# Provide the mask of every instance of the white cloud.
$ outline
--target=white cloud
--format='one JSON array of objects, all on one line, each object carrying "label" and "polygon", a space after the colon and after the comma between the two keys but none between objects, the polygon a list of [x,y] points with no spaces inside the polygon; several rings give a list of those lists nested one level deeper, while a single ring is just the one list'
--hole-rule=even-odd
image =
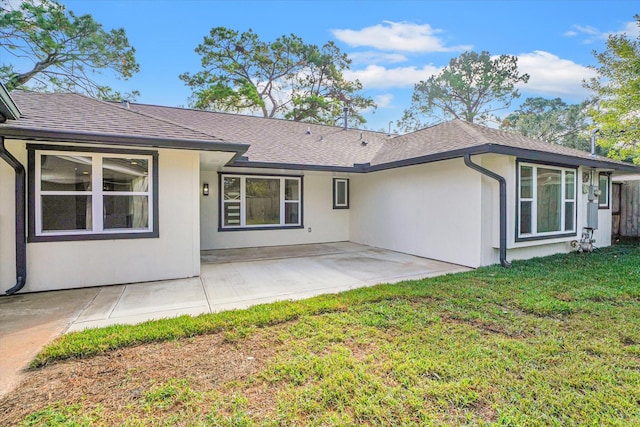
[{"label": "white cloud", "polygon": [[621,29],[616,31],[605,32],[591,26],[577,25],[573,25],[571,30],[569,30],[563,35],[571,37],[585,36],[583,43],[588,44],[598,41],[606,40],[611,35],[625,35],[631,38],[637,38],[640,34],[640,29],[636,21],[631,21],[624,23]]},{"label": "white cloud", "polygon": [[434,29],[428,24],[421,25],[408,22],[401,22],[383,21],[383,23],[358,30],[344,29],[336,29],[332,30],[333,35],[339,40],[355,47],[366,46],[382,50],[393,51],[418,52],[446,52],[471,50],[471,45],[446,47],[442,39],[435,34],[442,33],[442,30]]},{"label": "white cloud", "polygon": [[425,80],[432,75],[438,73],[442,69],[431,65],[426,65],[420,68],[414,66],[393,68],[388,68],[377,65],[368,65],[365,69],[357,70],[351,70],[344,72],[344,77],[349,80],[353,80],[357,79],[362,83],[365,88],[396,88],[411,87],[421,80]]},{"label": "white cloud", "polygon": [[394,98],[394,94],[382,94],[374,97],[374,100],[378,108],[388,108],[392,107],[392,102]]},{"label": "white cloud", "polygon": [[535,51],[531,53],[520,54],[518,57],[518,70],[522,73],[526,73],[530,75],[529,83],[519,86],[522,91],[537,93],[543,96],[554,96],[565,97],[577,100],[586,97],[588,94],[587,90],[582,87],[582,80],[591,78],[596,75],[595,71],[574,62],[570,60],[562,59],[555,55],[544,51]]},{"label": "white cloud", "polygon": [[631,38],[635,38],[640,37],[640,27],[636,21],[633,21],[625,23],[624,28],[620,31],[615,34],[625,34],[629,37]]},{"label": "white cloud", "polygon": [[358,52],[350,53],[349,56],[352,59],[353,63],[367,64],[384,63],[394,63],[405,62],[408,58],[404,55],[396,53],[386,53],[370,51],[365,52]]}]

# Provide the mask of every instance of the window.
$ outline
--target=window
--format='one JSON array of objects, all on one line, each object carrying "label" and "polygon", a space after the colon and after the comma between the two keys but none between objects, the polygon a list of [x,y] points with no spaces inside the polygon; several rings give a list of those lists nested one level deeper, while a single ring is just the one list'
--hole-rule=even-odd
[{"label": "window", "polygon": [[349,179],[341,178],[333,178],[333,209],[349,209]]},{"label": "window", "polygon": [[599,208],[604,209],[609,209],[609,197],[610,179],[610,175],[606,173],[599,173],[599,187],[600,193],[598,199]]},{"label": "window", "polygon": [[222,174],[221,179],[220,203],[221,213],[220,229],[239,229],[285,227],[302,227],[302,211],[301,207],[302,199],[302,177],[284,177]]},{"label": "window", "polygon": [[158,237],[157,219],[157,152],[127,151],[104,149],[90,151],[84,148],[72,149],[65,147],[41,146],[29,146],[30,200],[30,241],[106,239],[141,237]]},{"label": "window", "polygon": [[535,238],[557,237],[564,235],[575,235],[576,227],[576,170],[551,166],[520,163],[518,169],[518,203],[517,240],[524,240]]}]

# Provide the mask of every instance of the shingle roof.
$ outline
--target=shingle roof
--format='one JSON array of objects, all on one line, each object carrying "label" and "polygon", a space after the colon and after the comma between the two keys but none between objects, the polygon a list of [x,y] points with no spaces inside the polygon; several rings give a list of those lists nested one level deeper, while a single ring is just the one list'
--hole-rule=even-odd
[{"label": "shingle roof", "polygon": [[93,99],[82,95],[70,93],[46,93],[15,91],[10,94],[22,112],[21,118],[15,122],[11,123],[11,128],[31,128],[122,135],[209,141],[223,141],[221,139],[197,130],[169,123],[160,119],[139,114],[121,107],[116,104]]},{"label": "shingle roof", "polygon": [[270,119],[252,116],[212,112],[132,103],[130,109],[136,111],[188,126],[223,139],[252,144],[246,154],[249,161],[257,162],[323,166],[351,167],[356,163],[368,163],[389,138],[385,133],[365,131],[332,126],[310,124],[277,119]]},{"label": "shingle roof", "polygon": [[200,149],[220,149],[246,155],[248,164],[276,165],[280,167],[352,168],[357,164],[366,164],[357,170],[375,170],[485,152],[495,152],[528,158],[543,155],[546,160],[553,159],[580,164],[626,170],[639,174],[640,169],[628,164],[601,157],[592,157],[589,153],[458,120],[444,123],[402,136],[390,136],[384,133],[266,118],[133,103],[126,107],[119,103],[100,101],[76,94],[15,91],[11,94],[22,111],[20,120],[0,124],[0,135],[40,135],[43,140],[50,132],[54,134],[84,136],[87,141],[98,134],[103,142],[115,137],[153,145],[156,139],[168,141],[169,146]]},{"label": "shingle roof", "polygon": [[[554,154],[593,161],[595,159],[589,153],[579,150],[526,137],[514,132],[503,131],[459,120],[453,120],[405,135],[399,136],[388,142],[376,155],[371,161],[371,165],[376,165],[441,153],[490,145]],[[611,162],[615,164],[628,165],[600,156],[596,156],[595,160]]]}]

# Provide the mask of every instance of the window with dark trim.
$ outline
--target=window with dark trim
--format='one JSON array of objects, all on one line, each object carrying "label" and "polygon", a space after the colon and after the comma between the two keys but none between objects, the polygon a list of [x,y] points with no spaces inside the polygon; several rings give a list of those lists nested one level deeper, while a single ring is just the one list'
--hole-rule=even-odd
[{"label": "window with dark trim", "polygon": [[220,219],[219,230],[282,228],[302,228],[302,176],[296,176],[252,175],[220,174]]},{"label": "window with dark trim", "polygon": [[345,178],[333,178],[333,209],[349,209],[349,179]]},{"label": "window with dark trim", "polygon": [[577,194],[576,169],[523,162],[518,164],[517,205],[517,220],[516,241],[550,238],[575,235],[576,231],[577,207]]},{"label": "window with dark trim", "polygon": [[606,173],[599,173],[599,187],[600,193],[598,197],[598,203],[600,209],[609,209],[610,205],[610,174]]},{"label": "window with dark trim", "polygon": [[28,149],[29,186],[29,242],[141,238],[158,237],[158,173],[157,169],[158,155],[155,151],[37,145],[29,144]]}]

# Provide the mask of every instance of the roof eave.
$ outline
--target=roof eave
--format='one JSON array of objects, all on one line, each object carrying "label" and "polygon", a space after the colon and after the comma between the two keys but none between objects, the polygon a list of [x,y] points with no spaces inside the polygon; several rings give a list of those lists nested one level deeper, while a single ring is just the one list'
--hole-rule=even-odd
[{"label": "roof eave", "polygon": [[21,113],[17,105],[13,99],[4,85],[0,81],[0,120],[5,121],[8,119],[15,120],[20,119]]},{"label": "roof eave", "polygon": [[364,165],[344,166],[332,165],[323,165],[303,164],[276,162],[260,162],[238,159],[228,163],[227,167],[273,169],[296,170],[315,171],[352,173],[364,172],[366,168]]},{"label": "roof eave", "polygon": [[623,171],[634,173],[640,173],[640,167],[630,164],[615,162],[610,159],[599,156],[591,158],[587,158],[578,156],[526,149],[495,144],[485,144],[489,152],[497,154],[511,155],[517,157],[535,161],[554,163],[560,162],[572,166],[582,166]]},{"label": "roof eave", "polygon": [[204,151],[219,151],[235,153],[233,161],[245,153],[249,149],[249,144],[214,141],[167,138],[162,138],[146,136],[77,131],[61,131],[43,128],[25,128],[6,126],[0,126],[0,134],[6,137],[33,140],[97,144],[108,145],[146,147],[171,148]]}]

